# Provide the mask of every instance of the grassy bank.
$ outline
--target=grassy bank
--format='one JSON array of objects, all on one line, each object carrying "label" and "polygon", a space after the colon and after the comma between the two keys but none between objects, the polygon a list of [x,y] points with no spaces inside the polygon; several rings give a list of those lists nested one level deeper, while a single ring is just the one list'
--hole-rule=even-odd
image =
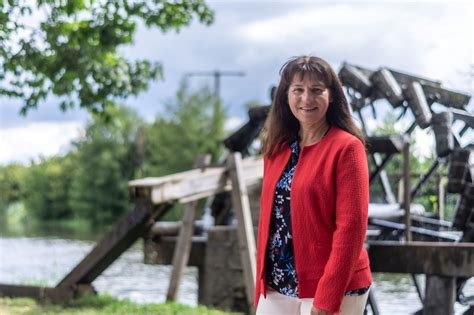
[{"label": "grassy bank", "polygon": [[7,298],[0,298],[0,314],[5,315],[27,315],[60,314],[76,315],[80,314],[89,315],[109,314],[158,315],[229,315],[243,315],[240,313],[229,313],[215,310],[200,306],[195,308],[175,303],[155,304],[137,304],[127,301],[117,300],[109,296],[87,296],[77,300],[72,301],[67,304],[62,305],[46,303],[47,304],[38,304],[35,300],[26,298],[17,298],[13,299]]}]

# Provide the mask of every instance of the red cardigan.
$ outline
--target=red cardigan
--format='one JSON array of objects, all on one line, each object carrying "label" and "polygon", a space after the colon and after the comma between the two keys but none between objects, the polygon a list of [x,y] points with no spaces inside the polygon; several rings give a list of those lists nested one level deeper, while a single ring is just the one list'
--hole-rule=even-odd
[{"label": "red cardigan", "polygon": [[[292,181],[290,205],[295,264],[298,281],[299,298],[314,298],[313,305],[321,309],[335,313],[340,312],[340,307],[345,292],[369,286],[372,282],[368,256],[364,246],[368,215],[369,188],[367,160],[363,144],[356,137],[333,125],[327,135],[318,143],[302,148]],[[258,305],[260,293],[266,297],[265,284],[265,265],[266,251],[275,187],[292,153],[289,145],[285,144],[280,150],[273,154],[272,159],[264,158],[264,177],[262,186],[260,215],[257,246],[257,258],[256,287],[254,305]]]}]

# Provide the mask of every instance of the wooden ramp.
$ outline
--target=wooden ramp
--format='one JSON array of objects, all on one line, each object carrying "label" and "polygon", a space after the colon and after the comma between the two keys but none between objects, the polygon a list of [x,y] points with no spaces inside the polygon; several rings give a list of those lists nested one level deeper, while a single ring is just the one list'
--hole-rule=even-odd
[{"label": "wooden ramp", "polygon": [[[0,296],[20,296],[57,301],[67,300],[84,291],[93,291],[92,282],[138,239],[143,236],[158,219],[176,202],[185,203],[214,195],[218,193],[232,190],[232,182],[231,178],[235,172],[235,163],[230,166],[212,167],[197,169],[157,178],[148,178],[130,181],[129,186],[130,197],[135,205],[132,211],[125,215],[113,228],[72,271],[63,278],[54,288],[46,287],[0,284]],[[240,153],[233,153],[238,155],[239,179],[240,185],[247,186],[257,182],[263,177],[263,159],[252,157],[240,161]]]}]

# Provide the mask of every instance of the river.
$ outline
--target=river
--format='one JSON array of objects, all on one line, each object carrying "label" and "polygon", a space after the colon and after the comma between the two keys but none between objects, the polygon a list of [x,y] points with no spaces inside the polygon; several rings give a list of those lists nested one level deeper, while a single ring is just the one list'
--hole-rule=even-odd
[{"label": "river", "polygon": [[[89,241],[52,237],[28,237],[8,236],[2,235],[0,239],[0,283],[54,286],[94,247],[94,241]],[[138,241],[117,260],[100,276],[92,283],[99,293],[106,293],[121,299],[127,299],[139,303],[161,303],[165,301],[166,292],[171,270],[170,266],[161,266],[147,265],[143,263],[142,241]],[[421,305],[410,276],[398,274],[375,274],[373,288],[381,314],[411,314],[420,309]],[[186,271],[178,296],[178,302],[193,306],[197,305],[197,269],[191,266]],[[474,296],[474,282],[471,278],[464,292]],[[456,303],[455,314],[462,314],[466,307]]]}]

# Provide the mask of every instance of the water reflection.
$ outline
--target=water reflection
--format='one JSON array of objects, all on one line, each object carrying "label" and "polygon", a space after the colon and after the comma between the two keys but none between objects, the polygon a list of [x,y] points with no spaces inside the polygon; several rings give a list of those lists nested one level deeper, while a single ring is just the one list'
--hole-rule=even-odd
[{"label": "water reflection", "polygon": [[[94,242],[86,241],[43,238],[32,238],[2,237],[0,241],[0,283],[55,286],[94,246]],[[143,255],[141,242],[138,242],[118,259],[101,275],[92,283],[99,293],[108,293],[117,298],[128,299],[138,303],[160,303],[165,301],[166,293],[171,267],[147,265],[143,264]],[[178,302],[193,306],[197,305],[197,270],[193,268],[187,268],[178,296]]]}]

